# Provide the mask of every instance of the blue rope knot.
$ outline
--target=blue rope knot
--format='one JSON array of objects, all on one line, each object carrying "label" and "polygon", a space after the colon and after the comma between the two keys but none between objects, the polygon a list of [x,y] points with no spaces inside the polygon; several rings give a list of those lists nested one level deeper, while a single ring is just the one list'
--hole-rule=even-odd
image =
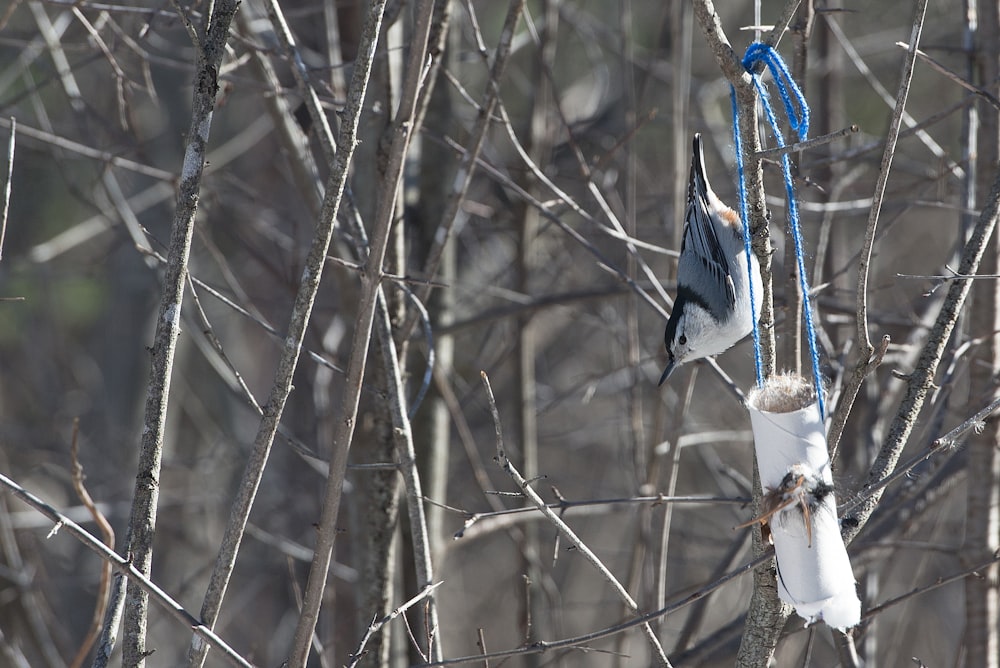
[{"label": "blue rope knot", "polygon": [[[807,138],[810,120],[809,107],[801,90],[795,82],[780,55],[769,44],[757,42],[749,46],[741,64],[751,76],[769,114],[773,116],[767,93],[755,71],[758,64],[763,63],[769,69],[785,108],[790,127],[797,132],[799,141],[803,141]],[[783,140],[780,133],[775,133],[779,143]],[[793,96],[795,101],[794,106],[792,100]]]},{"label": "blue rope knot", "polygon": [[[784,106],[789,125],[797,133],[799,141],[807,139],[809,124],[809,108],[804,96],[792,77],[780,55],[768,44],[756,42],[749,46],[741,63],[750,75],[759,96],[778,148],[785,148],[785,142],[767,92],[756,70],[758,64],[763,63],[769,69]],[[801,230],[792,177],[790,159],[787,153],[780,156],[788,206],[790,231],[793,241],[801,290],[803,294],[803,312],[820,415],[825,418],[825,404],[823,396],[819,357],[808,282],[805,269]],[[751,252],[741,135],[735,91],[731,86],[731,98],[738,179],[739,212],[743,222],[745,251],[748,265]],[[763,380],[757,313],[752,313],[754,325],[753,335],[758,386]],[[750,282],[759,279],[751,271]]]}]

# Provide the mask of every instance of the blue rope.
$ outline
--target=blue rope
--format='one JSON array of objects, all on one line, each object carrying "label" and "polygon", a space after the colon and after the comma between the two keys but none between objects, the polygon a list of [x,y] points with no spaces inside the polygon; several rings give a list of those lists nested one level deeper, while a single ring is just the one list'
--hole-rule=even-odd
[{"label": "blue rope", "polygon": [[[758,90],[762,95],[762,100],[770,121],[774,116],[773,111],[768,98],[762,87],[759,76],[754,71],[758,63],[764,63],[770,70],[783,103],[791,128],[797,132],[800,142],[807,138],[810,121],[810,114],[808,104],[804,96],[793,79],[786,65],[778,53],[770,45],[758,42],[750,45],[742,61],[743,66],[751,75]],[[775,132],[776,139],[782,143],[783,138],[780,132]],[[791,95],[795,97],[795,106],[792,102]]]},{"label": "blue rope", "polygon": [[754,276],[753,267],[751,260],[752,250],[747,208],[743,157],[741,149],[742,139],[739,124],[736,120],[738,116],[738,107],[734,88],[731,87],[731,100],[734,123],[734,141],[736,148],[736,162],[738,177],[738,195],[739,213],[743,226],[743,238],[749,278],[748,286],[750,290],[750,303],[753,327],[752,334],[757,386],[761,387],[763,383],[763,365],[760,344],[760,337],[758,323],[758,316],[752,295],[754,282],[759,280],[760,276]]},{"label": "blue rope", "polygon": [[[809,108],[804,96],[794,81],[779,54],[769,45],[757,42],[749,46],[742,62],[743,66],[750,73],[779,149],[786,145],[766,89],[754,70],[759,63],[764,63],[769,69],[784,106],[791,128],[796,131],[800,142],[808,136],[809,120]],[[793,241],[801,290],[803,295],[803,318],[805,322],[817,398],[821,417],[825,417],[825,404],[823,396],[819,355],[808,282],[805,269],[804,255],[798,209],[792,180],[790,159],[787,153],[781,156],[781,162],[787,198],[790,230]],[[735,91],[730,90],[733,107],[739,186],[740,212],[744,225],[744,240],[748,254],[750,249],[749,226],[746,213],[747,209],[741,146]],[[754,315],[755,356],[759,357],[759,335]],[[758,385],[761,381],[761,372],[758,359]]]}]

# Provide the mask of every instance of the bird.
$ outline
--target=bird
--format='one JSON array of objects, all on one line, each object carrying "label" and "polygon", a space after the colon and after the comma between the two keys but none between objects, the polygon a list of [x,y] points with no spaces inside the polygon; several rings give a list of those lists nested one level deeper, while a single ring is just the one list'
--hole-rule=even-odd
[{"label": "bird", "polygon": [[[754,315],[760,313],[762,298],[759,262],[751,252],[749,270],[743,235],[743,224],[738,213],[723,203],[714,192],[705,174],[704,153],[701,134],[694,134],[685,220],[677,273],[677,295],[665,329],[664,338],[668,362],[659,382],[661,386],[676,368],[682,364],[724,352],[752,331]],[[750,270],[755,278],[751,283]]]}]

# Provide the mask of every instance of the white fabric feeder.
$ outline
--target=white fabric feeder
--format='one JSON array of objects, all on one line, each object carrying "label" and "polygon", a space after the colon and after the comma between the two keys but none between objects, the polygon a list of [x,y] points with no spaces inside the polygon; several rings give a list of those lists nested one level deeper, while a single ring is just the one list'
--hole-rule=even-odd
[{"label": "white fabric feeder", "polygon": [[840,533],[824,426],[812,386],[799,376],[783,375],[769,378],[764,386],[751,392],[748,401],[757,459],[765,500],[762,517],[769,525],[776,555],[779,596],[810,624],[821,619],[832,627],[842,629],[854,627],[860,620],[860,604],[849,559]]}]

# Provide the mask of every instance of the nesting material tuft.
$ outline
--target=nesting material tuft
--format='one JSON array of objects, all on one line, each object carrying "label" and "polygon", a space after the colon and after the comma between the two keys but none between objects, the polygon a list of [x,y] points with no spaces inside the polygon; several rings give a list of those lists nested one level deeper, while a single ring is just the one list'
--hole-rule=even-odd
[{"label": "nesting material tuft", "polygon": [[814,403],[816,399],[814,387],[801,376],[791,373],[782,373],[768,378],[764,385],[753,389],[748,396],[748,404],[760,411],[772,413],[788,413],[802,409]]}]

